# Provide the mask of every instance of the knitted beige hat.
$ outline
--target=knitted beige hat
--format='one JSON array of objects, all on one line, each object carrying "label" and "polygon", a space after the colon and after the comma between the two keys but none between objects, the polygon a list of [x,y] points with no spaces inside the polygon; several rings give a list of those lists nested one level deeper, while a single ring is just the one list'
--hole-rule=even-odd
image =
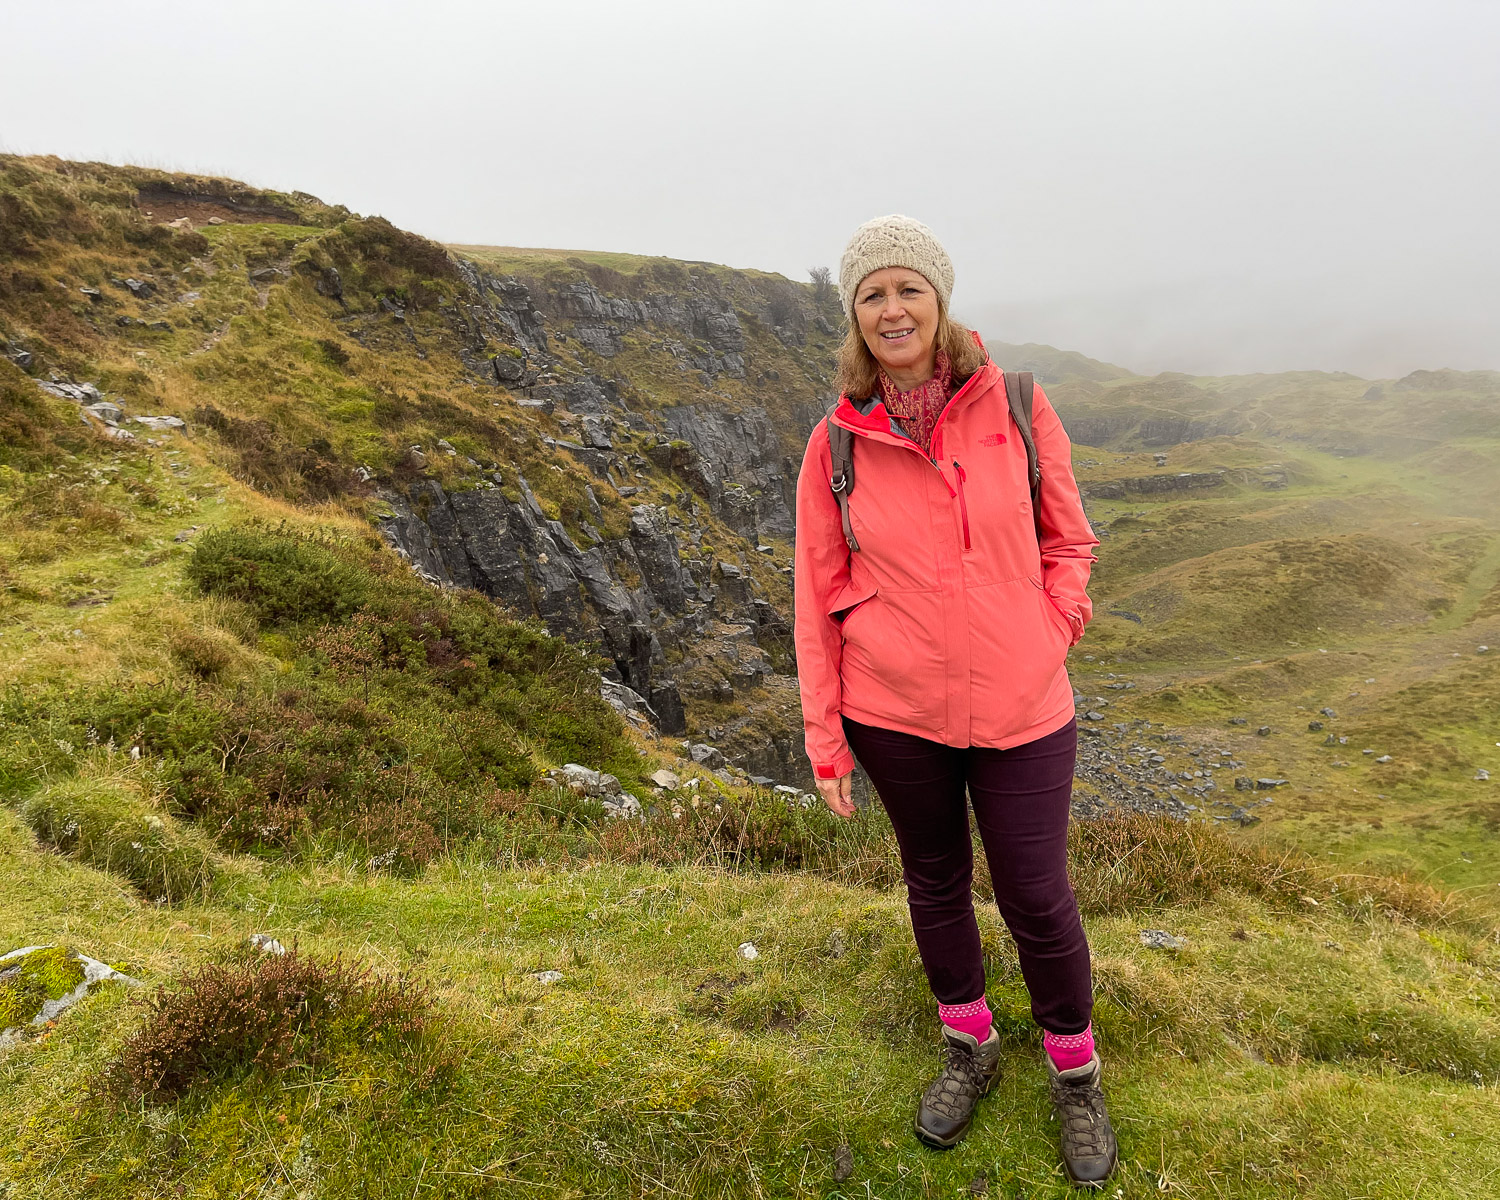
[{"label": "knitted beige hat", "polygon": [[945,309],[949,306],[954,280],[954,270],[950,258],[931,230],[925,224],[904,215],[894,214],[869,220],[856,230],[842,256],[839,273],[839,291],[846,312],[852,323],[855,293],[860,283],[872,272],[889,267],[905,267],[921,273],[938,292]]}]

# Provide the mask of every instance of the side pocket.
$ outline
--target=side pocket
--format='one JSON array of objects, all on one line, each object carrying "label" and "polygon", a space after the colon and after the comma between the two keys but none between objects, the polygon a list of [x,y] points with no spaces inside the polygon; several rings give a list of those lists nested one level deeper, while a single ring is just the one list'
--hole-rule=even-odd
[{"label": "side pocket", "polygon": [[1064,633],[1065,639],[1069,646],[1073,645],[1074,637],[1073,622],[1058,606],[1039,578],[1035,577],[1029,577],[1041,595],[1041,599],[1046,609]]},{"label": "side pocket", "polygon": [[843,626],[852,614],[875,596],[878,590],[872,586],[856,587],[850,585],[842,589],[829,606],[828,615],[837,625]]}]

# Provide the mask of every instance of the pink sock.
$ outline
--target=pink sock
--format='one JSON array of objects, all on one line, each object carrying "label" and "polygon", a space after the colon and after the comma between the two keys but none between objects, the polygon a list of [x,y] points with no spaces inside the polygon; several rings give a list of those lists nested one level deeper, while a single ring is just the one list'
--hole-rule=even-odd
[{"label": "pink sock", "polygon": [[1089,1063],[1096,1051],[1091,1024],[1079,1035],[1061,1035],[1044,1031],[1044,1048],[1059,1071],[1065,1071],[1081,1067]]},{"label": "pink sock", "polygon": [[992,1014],[985,998],[982,994],[978,1000],[966,1004],[954,1005],[939,1004],[939,1015],[942,1022],[949,1027],[972,1036],[982,1043],[988,1036],[992,1026]]}]

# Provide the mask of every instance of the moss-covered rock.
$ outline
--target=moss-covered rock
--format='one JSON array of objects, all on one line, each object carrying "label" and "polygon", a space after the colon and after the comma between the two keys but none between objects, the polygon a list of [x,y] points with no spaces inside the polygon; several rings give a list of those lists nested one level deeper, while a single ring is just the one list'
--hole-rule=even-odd
[{"label": "moss-covered rock", "polygon": [[73,992],[85,979],[85,971],[76,951],[61,945],[24,950],[13,957],[0,958],[0,1030],[9,1030],[30,1023],[50,1000],[59,1000]]}]

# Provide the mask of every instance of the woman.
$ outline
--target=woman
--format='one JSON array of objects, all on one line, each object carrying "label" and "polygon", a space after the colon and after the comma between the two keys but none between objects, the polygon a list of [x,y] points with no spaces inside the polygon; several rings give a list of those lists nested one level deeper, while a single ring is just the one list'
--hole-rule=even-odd
[{"label": "woman", "polygon": [[992,1028],[973,904],[969,803],[974,809],[999,908],[1014,938],[1045,1048],[1066,1170],[1075,1183],[1099,1186],[1114,1167],[1117,1152],[1100,1087],[1100,1065],[1092,1037],[1089,951],[1067,874],[1066,835],[1076,744],[1074,706],[1064,658],[1092,615],[1085,589],[1096,544],[1071,472],[1069,439],[1040,388],[1034,392],[1033,435],[1042,478],[1034,518],[1027,449],[1010,413],[1003,376],[975,336],[947,316],[954,275],[950,258],[925,224],[890,215],[861,225],[841,258],[839,285],[850,327],[839,360],[840,400],[828,420],[851,432],[855,486],[847,494],[849,537],[831,481],[835,472],[826,421],[810,437],[798,485],[796,552],[796,646],[808,752],[823,800],[839,816],[852,816],[851,773],[856,760],[867,771],[897,833],[916,941],[941,1019],[946,1065],[922,1098],[914,1127],[922,1142],[945,1149],[962,1139],[998,1068],[999,1036]]}]

